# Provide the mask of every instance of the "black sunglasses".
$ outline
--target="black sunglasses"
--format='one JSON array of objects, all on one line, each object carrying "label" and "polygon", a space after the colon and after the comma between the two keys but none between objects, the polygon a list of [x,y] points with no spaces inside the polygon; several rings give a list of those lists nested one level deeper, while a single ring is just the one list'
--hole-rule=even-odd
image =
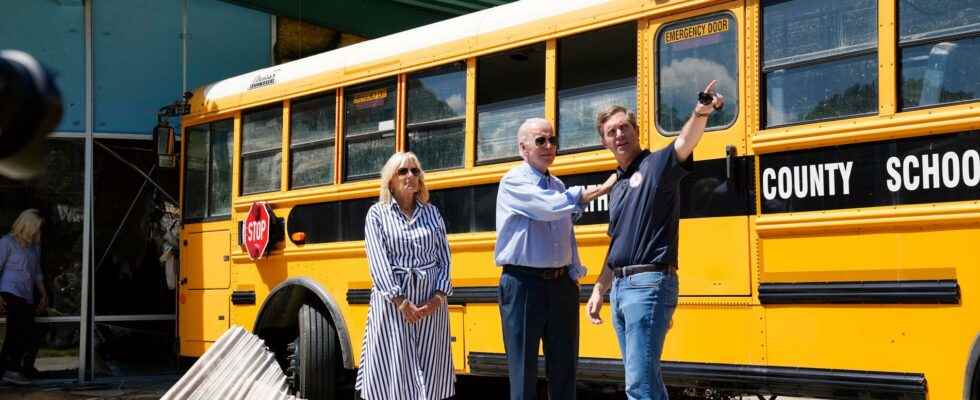
[{"label": "black sunglasses", "polygon": [[413,167],[412,168],[402,167],[397,170],[397,174],[400,176],[406,175],[410,170],[414,176],[419,176],[421,172],[419,168]]},{"label": "black sunglasses", "polygon": [[545,142],[549,143],[556,148],[558,145],[558,140],[557,136],[552,136],[548,137],[542,136],[534,138],[534,142],[537,147],[541,147],[544,146]]}]

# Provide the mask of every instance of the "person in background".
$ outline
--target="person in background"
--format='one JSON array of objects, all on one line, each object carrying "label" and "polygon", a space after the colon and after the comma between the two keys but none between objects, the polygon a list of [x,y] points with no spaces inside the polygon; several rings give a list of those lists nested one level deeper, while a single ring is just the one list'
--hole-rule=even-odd
[{"label": "person in background", "polygon": [[[11,232],[0,239],[0,300],[0,309],[5,309],[7,317],[6,334],[0,353],[0,361],[4,370],[2,380],[9,383],[21,385],[31,384],[29,379],[24,375],[25,367],[33,371],[33,365],[24,366],[25,353],[34,343],[34,315],[36,311],[45,309],[47,304],[47,293],[45,289],[40,263],[40,244],[42,219],[36,209],[27,209],[20,214],[12,226]],[[35,303],[35,289],[40,299]]]},{"label": "person in background", "polygon": [[451,357],[447,297],[453,293],[450,278],[450,257],[445,225],[438,208],[430,203],[422,169],[418,158],[412,152],[400,152],[391,156],[382,169],[379,201],[369,209],[365,223],[365,240],[372,286],[367,322],[362,351],[362,363],[357,375],[355,387],[365,400],[435,400],[448,398],[455,394],[455,376]]}]

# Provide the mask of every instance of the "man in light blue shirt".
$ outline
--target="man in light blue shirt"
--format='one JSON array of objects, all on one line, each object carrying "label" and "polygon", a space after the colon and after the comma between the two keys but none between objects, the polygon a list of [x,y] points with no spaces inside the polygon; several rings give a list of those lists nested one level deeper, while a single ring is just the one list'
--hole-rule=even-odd
[{"label": "man in light blue shirt", "polygon": [[537,367],[537,349],[543,338],[549,397],[556,400],[574,399],[578,351],[579,320],[578,315],[579,279],[585,275],[586,269],[580,261],[573,229],[572,214],[582,212],[582,206],[609,191],[615,181],[615,173],[602,185],[588,190],[578,186],[566,189],[563,183],[547,171],[555,159],[558,143],[550,121],[534,117],[524,122],[518,130],[518,147],[524,162],[510,170],[501,180],[497,194],[495,263],[503,267],[498,292],[504,339],[508,363],[511,400],[532,400],[536,398]]}]

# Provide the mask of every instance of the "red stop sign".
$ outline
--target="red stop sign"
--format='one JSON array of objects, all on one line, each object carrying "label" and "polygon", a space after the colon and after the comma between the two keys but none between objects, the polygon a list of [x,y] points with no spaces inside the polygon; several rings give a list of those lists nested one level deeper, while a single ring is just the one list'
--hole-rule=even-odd
[{"label": "red stop sign", "polygon": [[249,256],[253,260],[261,259],[265,253],[270,240],[270,225],[271,227],[270,215],[266,202],[254,202],[251,206],[248,214],[246,218],[243,222],[242,237],[242,243]]}]

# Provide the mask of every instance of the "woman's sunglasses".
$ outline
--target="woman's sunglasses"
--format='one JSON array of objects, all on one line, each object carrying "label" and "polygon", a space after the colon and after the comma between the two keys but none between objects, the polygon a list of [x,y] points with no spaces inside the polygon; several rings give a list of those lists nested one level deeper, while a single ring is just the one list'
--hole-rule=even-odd
[{"label": "woman's sunglasses", "polygon": [[540,147],[544,146],[546,142],[551,144],[552,146],[557,147],[558,145],[558,140],[557,136],[548,136],[550,137],[543,136],[539,136],[534,139],[535,146]]},{"label": "woman's sunglasses", "polygon": [[402,167],[397,170],[397,174],[400,176],[406,175],[410,170],[414,176],[419,176],[421,172],[419,168],[413,167],[412,168]]}]

